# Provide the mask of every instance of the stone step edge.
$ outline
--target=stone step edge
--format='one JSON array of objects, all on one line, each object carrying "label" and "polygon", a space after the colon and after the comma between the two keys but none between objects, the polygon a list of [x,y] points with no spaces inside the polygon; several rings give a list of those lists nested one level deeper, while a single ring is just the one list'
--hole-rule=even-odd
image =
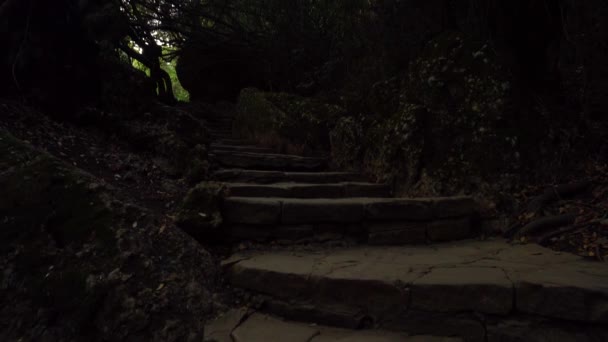
[{"label": "stone step edge", "polygon": [[390,197],[392,191],[390,186],[386,184],[382,184],[365,182],[342,182],[328,183],[280,182],[269,184],[239,183],[233,182],[226,182],[225,185],[228,191],[227,197],[271,197],[294,198],[333,198],[356,197],[368,196],[371,197]]},{"label": "stone step edge", "polygon": [[354,223],[366,221],[433,221],[441,219],[472,217],[478,211],[476,202],[470,197],[451,197],[416,199],[394,198],[358,198],[336,199],[299,199],[277,198],[237,197],[228,197],[223,200],[222,207],[222,213],[227,222],[232,223],[269,225],[276,224],[336,223]]},{"label": "stone step edge", "polygon": [[345,241],[350,239],[354,242],[378,246],[416,245],[438,243],[467,239],[474,236],[475,230],[471,219],[467,218],[447,219],[425,222],[389,222],[367,221],[346,224],[334,223],[302,224],[284,225],[270,225],[225,224],[215,239],[233,242],[247,241],[268,242],[275,241],[286,245],[303,244],[332,241]]},{"label": "stone step edge", "polygon": [[302,322],[292,321],[266,314],[255,309],[246,307],[231,309],[205,325],[205,341],[266,342],[270,341],[287,342],[342,342],[354,339],[361,341],[368,340],[390,342],[464,342],[459,338],[449,338],[426,335],[411,336],[404,333],[381,330],[366,330],[342,329],[320,324],[307,324]]},{"label": "stone step edge", "polygon": [[224,182],[246,182],[252,184],[272,184],[282,182],[310,182],[327,184],[342,181],[366,181],[365,177],[356,173],[349,172],[307,171],[309,172],[275,171],[231,168],[215,171],[211,174],[211,178],[217,181]]},{"label": "stone step edge", "polygon": [[262,147],[254,145],[227,145],[215,144],[211,144],[209,148],[212,150],[216,149],[219,150],[224,150],[227,152],[234,151],[238,151],[243,149],[247,149],[263,151],[267,151],[271,153],[276,150],[268,147]]},{"label": "stone step edge", "polygon": [[217,157],[221,157],[225,156],[230,157],[244,157],[264,159],[267,158],[272,158],[291,159],[301,161],[313,161],[326,162],[328,158],[316,157],[308,157],[290,154],[274,153],[251,152],[223,151],[219,151],[214,155]]},{"label": "stone step edge", "polygon": [[327,159],[301,157],[285,155],[264,154],[252,153],[232,153],[214,154],[210,153],[209,158],[215,163],[221,167],[239,168],[248,169],[259,169],[277,171],[322,171],[327,169],[328,163]]},{"label": "stone step edge", "polygon": [[[352,338],[361,337],[356,334],[393,335],[397,339],[381,340],[385,342],[408,342],[432,342],[463,341],[478,342],[523,341],[546,342],[548,336],[561,336],[564,341],[604,341],[608,335],[608,331],[599,324],[563,321],[537,316],[519,316],[515,314],[501,317],[493,316],[486,320],[481,320],[480,315],[473,312],[465,313],[442,313],[420,312],[409,314],[418,316],[403,324],[399,322],[386,322],[378,324],[360,308],[337,305],[312,304],[304,301],[283,301],[253,292],[256,299],[256,309],[250,309],[249,314],[259,314],[274,318],[286,324],[294,324],[346,332],[352,332]],[[349,339],[340,339],[335,342],[345,342]]]},{"label": "stone step edge", "polygon": [[221,138],[216,140],[213,142],[219,144],[236,145],[238,146],[243,145],[256,145],[256,143],[252,141],[236,139],[232,138]]}]

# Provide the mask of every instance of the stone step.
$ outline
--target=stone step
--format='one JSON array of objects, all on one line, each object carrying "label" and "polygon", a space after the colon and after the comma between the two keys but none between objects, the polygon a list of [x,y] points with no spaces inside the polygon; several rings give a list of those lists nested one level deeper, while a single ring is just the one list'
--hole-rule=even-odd
[{"label": "stone step", "polygon": [[205,119],[206,122],[211,125],[215,124],[230,123],[234,122],[234,117],[226,116],[228,117],[209,117]]},{"label": "stone step", "polygon": [[234,240],[252,239],[259,240],[275,240],[279,239],[296,240],[315,238],[322,235],[331,234],[355,238],[363,242],[386,245],[399,244],[414,244],[447,241],[469,238],[473,235],[473,217],[477,209],[474,201],[467,197],[417,199],[392,198],[367,198],[315,199],[243,197],[229,197],[223,200],[222,213],[225,224],[221,239]]},{"label": "stone step", "polygon": [[226,184],[228,190],[229,196],[238,197],[271,197],[294,198],[333,198],[356,197],[388,197],[392,194],[390,186],[382,184],[350,182],[346,182],[323,184],[297,183],[290,183],[259,184],[243,183],[230,183]]},{"label": "stone step", "polygon": [[290,172],[274,171],[254,170],[232,169],[215,171],[212,175],[212,179],[219,181],[226,182],[252,183],[265,184],[288,182],[296,182],[322,184],[342,182],[358,182],[365,181],[365,178],[359,174],[347,172]]},{"label": "stone step", "polygon": [[238,146],[233,145],[211,144],[209,149],[213,152],[242,152],[265,153],[272,153],[276,152],[273,149],[265,147],[261,147],[253,145],[236,145]]},{"label": "stone step", "polygon": [[608,267],[602,263],[589,262],[579,257],[546,249],[536,245],[510,244],[499,239],[484,241],[464,241],[436,246],[402,247],[361,247],[313,252],[293,251],[252,252],[234,255],[222,263],[230,283],[234,286],[254,293],[263,301],[262,308],[267,312],[281,315],[286,318],[322,324],[351,325],[356,321],[380,329],[404,331],[411,334],[428,334],[460,337],[467,341],[608,341]]},{"label": "stone step", "polygon": [[211,125],[208,125],[207,127],[210,132],[228,132],[232,133],[232,126],[228,124],[215,124]]},{"label": "stone step", "polygon": [[231,135],[225,134],[217,134],[214,133],[210,134],[210,136],[213,141],[227,139],[231,139],[232,137]]},{"label": "stone step", "polygon": [[223,135],[232,136],[232,131],[228,129],[215,129],[208,131],[213,135]]},{"label": "stone step", "polygon": [[224,145],[231,145],[235,146],[246,145],[255,145],[255,143],[253,142],[240,139],[224,138],[220,139],[219,139],[213,143]]},{"label": "stone step", "polygon": [[301,157],[301,156],[278,154],[271,154],[244,152],[217,152],[209,156],[220,165],[224,167],[263,170],[296,171],[319,171],[324,170],[327,166],[327,160],[322,158]]},{"label": "stone step", "polygon": [[365,330],[341,329],[327,326],[306,324],[295,322],[286,321],[245,308],[233,309],[225,313],[205,326],[205,341],[228,342],[267,342],[271,341],[284,342],[393,342],[462,342],[461,338],[449,338],[429,336],[409,336],[403,333],[375,330]]},{"label": "stone step", "polygon": [[230,122],[227,122],[223,123],[208,123],[207,125],[208,129],[212,131],[215,130],[228,130],[232,131],[232,123]]}]

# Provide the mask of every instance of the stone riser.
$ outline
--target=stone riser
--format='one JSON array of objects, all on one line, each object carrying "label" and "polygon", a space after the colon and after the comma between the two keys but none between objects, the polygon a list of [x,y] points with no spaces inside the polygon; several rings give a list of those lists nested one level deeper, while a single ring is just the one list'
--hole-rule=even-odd
[{"label": "stone riser", "polygon": [[[359,307],[354,306],[350,307],[339,304],[323,304],[319,305],[306,302],[276,300],[269,296],[261,295],[262,301],[260,312],[310,326],[330,326],[353,331],[384,331],[401,332],[415,336],[426,335],[429,341],[444,342],[439,336],[451,336],[455,341],[472,342],[507,342],[588,341],[600,342],[608,340],[608,330],[600,324],[569,322],[548,319],[538,315],[513,314],[502,316],[483,314],[473,312],[455,313],[448,313],[407,310],[396,312],[393,318],[382,322],[376,322]],[[419,342],[427,342],[425,338]]]},{"label": "stone riser", "polygon": [[243,146],[237,149],[229,148],[215,147],[211,147],[209,152],[213,155],[217,154],[226,153],[274,153],[274,151],[270,149],[268,149],[260,148],[256,147]]},{"label": "stone riser", "polygon": [[246,240],[251,240],[260,242],[279,241],[287,243],[298,243],[310,241],[324,241],[331,240],[338,241],[350,238],[360,243],[366,243],[372,245],[411,245],[460,240],[472,237],[474,233],[471,220],[467,218],[459,219],[440,220],[432,222],[368,222],[345,224],[314,224],[292,225],[258,225],[230,224],[223,227],[222,236],[218,238],[236,242]]},{"label": "stone riser", "polygon": [[210,134],[211,138],[215,140],[226,139],[230,139],[232,138],[232,134],[229,132],[225,133],[215,132],[211,132]]},{"label": "stone riser", "polygon": [[293,182],[323,184],[342,182],[352,182],[365,181],[365,178],[358,174],[343,172],[293,172],[271,171],[231,169],[233,170],[223,170],[215,172],[212,176],[215,181],[229,182],[265,184],[287,182]]},{"label": "stone riser", "polygon": [[230,128],[215,128],[215,127],[209,129],[210,133],[215,134],[223,134],[232,135],[232,129]]},{"label": "stone riser", "polygon": [[270,197],[293,198],[304,198],[308,199],[317,198],[334,198],[357,197],[387,197],[391,196],[391,189],[388,185],[367,183],[358,183],[342,182],[344,183],[322,184],[290,183],[278,183],[267,185],[262,184],[232,183],[227,183],[228,196],[241,197]]},{"label": "stone riser", "polygon": [[267,342],[271,341],[284,342],[464,342],[459,338],[450,338],[428,335],[422,335],[412,336],[404,333],[379,330],[365,330],[343,329],[333,327],[322,324],[314,325],[284,320],[264,314],[258,311],[245,307],[231,310],[205,326],[205,341],[226,342]]},{"label": "stone riser", "polygon": [[214,127],[209,127],[209,132],[212,133],[224,135],[228,135],[232,137],[232,128],[229,126],[212,126]]},{"label": "stone riser", "polygon": [[260,153],[272,153],[276,152],[273,149],[269,148],[260,147],[252,145],[251,146],[243,145],[239,146],[225,145],[211,144],[210,148],[211,152],[222,152],[227,153],[231,152]]},{"label": "stone riser", "polygon": [[[416,199],[392,198],[357,198],[335,199],[298,199],[231,197],[224,199],[222,206],[222,214],[226,222],[235,223],[260,225],[330,223],[357,223],[365,221],[398,222],[408,221],[433,221],[452,218],[472,217],[476,211],[476,204],[471,198],[463,197]],[[389,231],[395,229],[383,228],[377,231]]]},{"label": "stone riser", "polygon": [[214,142],[214,143],[218,144],[227,145],[233,145],[237,146],[246,145],[255,145],[255,143],[250,141],[228,138],[221,138]]},{"label": "stone riser", "polygon": [[251,153],[221,152],[209,156],[216,162],[222,166],[226,167],[247,169],[260,170],[300,171],[321,171],[327,168],[327,162],[325,159],[276,154]]}]

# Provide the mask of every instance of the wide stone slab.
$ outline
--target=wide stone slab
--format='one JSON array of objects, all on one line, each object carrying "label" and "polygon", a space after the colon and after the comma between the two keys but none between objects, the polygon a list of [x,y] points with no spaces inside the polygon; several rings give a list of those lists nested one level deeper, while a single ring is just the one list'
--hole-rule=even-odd
[{"label": "wide stone slab", "polygon": [[514,319],[486,325],[487,336],[484,341],[491,342],[506,342],[514,341],[537,342],[557,341],[560,342],[577,342],[581,341],[590,342],[601,342],[608,341],[608,329],[603,328],[599,325],[594,326],[590,325],[583,326],[577,323],[571,323],[562,321],[553,323],[542,321],[531,322],[524,319],[516,320]]},{"label": "wide stone slab", "polygon": [[250,314],[250,309],[243,307],[244,308],[233,309],[217,317],[205,325],[204,334],[205,332],[205,341],[226,342],[232,342],[231,335],[234,329],[246,319],[248,314]]},{"label": "wide stone slab", "polygon": [[463,340],[459,338],[440,337],[427,335],[411,336],[402,333],[376,330],[352,330],[324,327],[320,328],[320,334],[313,338],[310,342],[463,342]]},{"label": "wide stone slab", "polygon": [[363,177],[359,174],[346,172],[291,172],[273,171],[255,170],[229,169],[214,172],[212,178],[218,181],[245,183],[254,183],[265,184],[287,182],[294,182],[307,183],[322,184],[342,182],[349,182],[364,181]]},{"label": "wide stone slab", "polygon": [[242,183],[230,183],[226,184],[229,196],[242,197],[274,197],[297,198],[331,198],[354,197],[385,197],[390,195],[390,189],[387,185],[381,184],[347,182],[323,184],[296,183],[289,183],[260,184]]},{"label": "wide stone slab", "polygon": [[513,309],[513,284],[502,269],[494,268],[457,266],[445,268],[433,268],[425,275],[413,283],[411,308],[419,310],[434,312],[453,312],[472,311],[490,314],[509,314]]},{"label": "wide stone slab", "polygon": [[382,326],[386,322],[397,321],[408,312],[425,312],[429,314],[448,314],[473,313],[509,319],[519,315],[541,319],[595,325],[608,323],[608,267],[602,263],[591,263],[583,259],[533,245],[511,245],[501,240],[475,241],[470,240],[438,246],[384,247],[361,247],[319,252],[270,252],[236,256],[232,262],[225,263],[229,278],[235,286],[285,300],[300,300],[310,304],[333,303],[367,312],[376,324]]},{"label": "wide stone slab", "polygon": [[[221,342],[227,341],[234,342],[270,342],[274,341],[281,342],[462,342],[463,340],[459,338],[440,337],[427,335],[421,336],[411,336],[402,333],[377,330],[360,330],[335,328],[323,325],[314,325],[284,320],[260,313],[254,313],[234,326],[226,325],[227,330],[231,333],[216,334],[211,335],[206,340]],[[207,326],[206,328],[213,328],[213,326]]]},{"label": "wide stone slab", "polygon": [[302,342],[309,342],[314,337],[321,333],[318,328],[302,324],[285,322],[272,317],[259,314],[254,314],[232,332],[232,337],[234,342],[260,342],[279,341]]},{"label": "wide stone slab", "polygon": [[264,170],[295,171],[321,171],[327,167],[327,160],[323,158],[302,157],[293,155],[273,154],[242,152],[221,152],[219,151],[214,154],[214,160],[224,167],[241,168],[245,169]]},{"label": "wide stone slab", "polygon": [[597,269],[595,265],[589,264],[580,265],[576,264],[564,264],[549,268],[544,268],[512,276],[516,279],[516,291],[519,301],[518,308],[522,311],[537,315],[561,318],[567,320],[603,323],[608,323],[608,274]]},{"label": "wide stone slab", "polygon": [[[279,299],[292,299],[305,297],[311,293],[312,285],[308,276],[312,273],[314,265],[306,258],[290,257],[289,255],[280,255],[262,255],[252,258],[248,258],[244,256],[234,256],[223,263],[228,266],[228,274],[230,281],[234,286],[243,288],[272,296]],[[240,260],[234,263],[233,260]]]}]

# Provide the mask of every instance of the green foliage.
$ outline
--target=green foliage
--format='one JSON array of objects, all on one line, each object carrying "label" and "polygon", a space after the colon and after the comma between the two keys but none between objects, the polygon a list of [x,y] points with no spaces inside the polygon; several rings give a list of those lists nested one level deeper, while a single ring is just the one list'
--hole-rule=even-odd
[{"label": "green foliage", "polygon": [[[124,13],[130,19],[132,29],[137,35],[129,34],[134,41],[146,36],[147,44],[178,49],[189,46],[193,42],[201,46],[203,51],[239,51],[236,57],[226,57],[232,59],[247,56],[256,60],[257,74],[269,85],[283,89],[291,89],[307,78],[307,74],[322,66],[329,61],[338,59],[343,53],[352,54],[370,45],[370,39],[365,40],[366,26],[361,24],[373,18],[370,1],[296,0],[291,1],[277,0],[198,0],[185,2],[180,0],[121,0]],[[186,95],[182,88],[178,86],[174,88],[177,99],[185,99]],[[177,80],[171,66],[162,65],[171,76],[174,84]]]},{"label": "green foliage", "polygon": [[174,95],[178,101],[189,102],[190,96],[187,90],[183,88],[177,76],[176,69],[177,59],[174,59],[169,62],[163,63],[160,67],[168,73],[171,79],[173,90]]},{"label": "green foliage", "polygon": [[137,60],[133,59],[132,61],[131,59],[132,66],[136,69],[143,72],[149,77],[150,75],[150,69],[147,67],[142,63]]},{"label": "green foliage", "polygon": [[[189,102],[190,96],[187,90],[183,88],[176,73],[177,57],[170,57],[168,61],[163,61],[161,64],[161,68],[169,74],[171,81],[174,95],[178,101],[185,102]],[[143,72],[150,78],[150,69],[142,63],[135,59],[131,59],[131,63],[134,68]],[[165,48],[165,55],[173,56],[174,50],[175,49]],[[157,91],[158,94],[158,88]]]}]

